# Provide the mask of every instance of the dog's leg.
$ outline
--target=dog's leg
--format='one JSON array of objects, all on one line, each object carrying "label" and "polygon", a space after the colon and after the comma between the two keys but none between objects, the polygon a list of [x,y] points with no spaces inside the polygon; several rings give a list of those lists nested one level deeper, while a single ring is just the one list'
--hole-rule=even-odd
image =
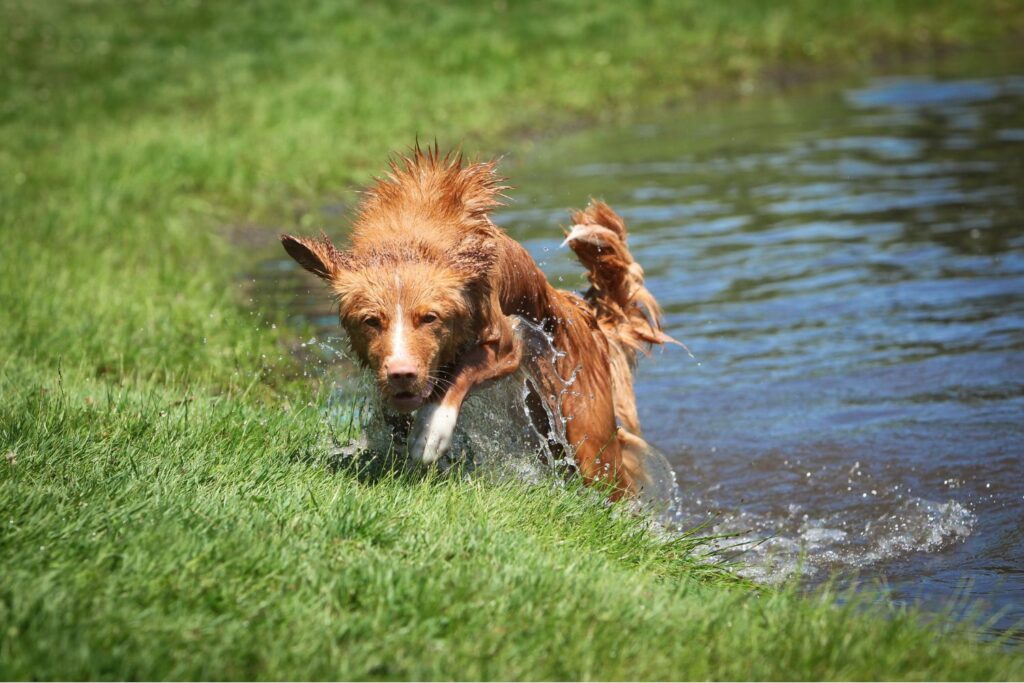
[{"label": "dog's leg", "polygon": [[441,402],[424,405],[418,412],[410,447],[410,457],[427,465],[432,464],[448,452],[451,446],[455,428],[459,413],[459,407]]},{"label": "dog's leg", "polygon": [[465,354],[456,368],[451,384],[439,401],[422,407],[418,412],[410,441],[410,457],[427,464],[433,464],[450,449],[456,424],[463,402],[470,391],[478,385],[504,377],[518,370],[522,357],[521,343],[513,331],[509,319],[503,318],[497,337],[481,343]]}]

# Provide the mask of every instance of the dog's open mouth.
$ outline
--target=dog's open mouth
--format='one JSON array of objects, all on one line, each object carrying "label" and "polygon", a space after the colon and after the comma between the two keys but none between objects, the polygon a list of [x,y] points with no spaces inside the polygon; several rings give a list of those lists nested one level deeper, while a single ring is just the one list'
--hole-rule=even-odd
[{"label": "dog's open mouth", "polygon": [[433,392],[434,388],[434,382],[430,381],[427,385],[421,392],[405,391],[401,391],[393,393],[390,398],[390,402],[395,409],[401,412],[410,412],[415,410],[421,406]]},{"label": "dog's open mouth", "polygon": [[399,392],[392,395],[391,401],[395,408],[402,411],[410,411],[419,407],[423,402],[423,398],[418,394],[411,392]]}]

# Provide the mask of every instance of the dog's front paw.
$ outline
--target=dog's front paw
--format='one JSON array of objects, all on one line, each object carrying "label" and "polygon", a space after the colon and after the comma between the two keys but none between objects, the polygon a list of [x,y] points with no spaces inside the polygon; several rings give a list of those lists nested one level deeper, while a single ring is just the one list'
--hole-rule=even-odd
[{"label": "dog's front paw", "polygon": [[452,443],[455,427],[459,413],[458,409],[440,404],[429,404],[424,406],[418,411],[411,438],[410,454],[413,459],[428,465],[435,462],[450,450]]}]

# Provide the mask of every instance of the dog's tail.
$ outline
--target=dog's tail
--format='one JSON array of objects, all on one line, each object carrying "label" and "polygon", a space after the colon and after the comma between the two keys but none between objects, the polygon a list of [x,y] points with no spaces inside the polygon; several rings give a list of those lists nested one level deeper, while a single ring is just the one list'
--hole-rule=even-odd
[{"label": "dog's tail", "polygon": [[603,328],[611,333],[610,338],[621,343],[631,368],[635,364],[638,351],[647,354],[654,344],[679,343],[663,331],[661,307],[645,285],[643,268],[633,258],[627,246],[628,235],[624,221],[604,202],[592,200],[586,210],[572,212],[573,225],[566,235],[563,245],[568,245],[587,269],[591,288],[585,295]]},{"label": "dog's tail", "polygon": [[647,462],[653,450],[643,439],[637,414],[633,384],[633,372],[639,353],[648,354],[653,346],[669,343],[682,345],[663,331],[661,307],[645,285],[643,268],[633,258],[627,246],[628,235],[624,221],[605,203],[593,199],[586,210],[572,212],[573,224],[563,243],[571,248],[586,269],[591,286],[585,295],[609,344],[609,349],[616,417],[620,425],[618,437],[623,455],[622,464],[635,492],[640,493],[658,477]]}]

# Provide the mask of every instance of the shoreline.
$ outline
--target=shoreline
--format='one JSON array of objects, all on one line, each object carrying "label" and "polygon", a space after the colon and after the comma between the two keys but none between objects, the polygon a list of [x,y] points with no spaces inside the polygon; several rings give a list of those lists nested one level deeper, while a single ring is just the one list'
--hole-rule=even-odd
[{"label": "shoreline", "polygon": [[[533,148],[560,137],[573,135],[603,126],[616,127],[714,106],[738,106],[806,93],[819,88],[835,88],[827,81],[834,79],[847,83],[870,77],[927,74],[964,61],[978,61],[993,58],[1001,64],[1020,63],[1024,51],[1008,37],[1005,42],[983,47],[949,44],[918,51],[907,49],[880,52],[873,57],[870,64],[800,64],[767,66],[760,87],[745,91],[737,84],[721,85],[695,91],[677,99],[664,100],[641,110],[622,111],[611,107],[604,115],[575,112],[570,119],[562,122],[533,122],[497,132],[468,131],[453,148],[494,148],[489,155],[519,163],[520,158],[529,156]],[[316,199],[312,198],[296,199],[290,210],[292,220],[243,221],[221,223],[224,240],[260,254],[250,267],[271,258],[277,249],[277,235],[282,231],[310,221],[311,216],[320,218],[315,224],[335,227],[347,223],[357,200],[355,196],[366,187],[372,175],[385,168],[387,154],[377,161],[378,170],[373,170],[371,161],[367,172]],[[405,150],[401,145],[390,153]],[[505,140],[508,144],[500,145],[497,140]]]},{"label": "shoreline", "polygon": [[[903,50],[878,54],[870,64],[846,65],[777,65],[766,68],[762,86],[753,90],[743,91],[738,85],[718,86],[694,92],[683,98],[665,101],[642,112],[617,117],[613,114],[606,118],[581,116],[577,120],[549,128],[541,126],[523,128],[508,134],[516,146],[530,147],[562,135],[572,135],[602,126],[620,126],[664,117],[670,114],[694,111],[712,106],[735,106],[782,97],[799,96],[819,88],[835,88],[834,84],[827,84],[831,78],[849,84],[863,78],[905,75],[930,74],[936,67],[943,68],[964,61],[973,61],[993,57],[1000,63],[1020,63],[1024,49],[1009,39],[1002,44],[985,46],[951,45],[924,51]],[[516,149],[506,154],[515,157]]]}]

